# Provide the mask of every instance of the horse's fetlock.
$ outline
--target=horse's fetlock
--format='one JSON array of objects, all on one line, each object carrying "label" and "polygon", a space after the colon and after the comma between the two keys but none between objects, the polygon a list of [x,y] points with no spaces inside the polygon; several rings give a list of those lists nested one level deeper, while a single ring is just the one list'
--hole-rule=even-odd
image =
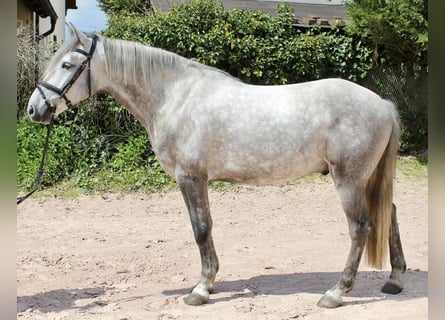
[{"label": "horse's fetlock", "polygon": [[352,290],[355,281],[355,277],[347,277],[343,276],[342,278],[341,287],[343,291],[344,292],[346,293]]},{"label": "horse's fetlock", "polygon": [[406,269],[406,264],[405,259],[401,258],[391,260],[391,265],[393,273],[394,272],[401,273],[405,273]]}]

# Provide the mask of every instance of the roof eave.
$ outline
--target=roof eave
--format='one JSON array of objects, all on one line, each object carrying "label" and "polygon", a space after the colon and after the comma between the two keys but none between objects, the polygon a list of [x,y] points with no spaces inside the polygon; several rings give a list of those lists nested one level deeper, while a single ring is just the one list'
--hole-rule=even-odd
[{"label": "roof eave", "polygon": [[54,19],[57,19],[58,17],[56,12],[51,4],[49,0],[23,0],[27,7],[36,13],[39,17],[44,18],[50,17]]}]

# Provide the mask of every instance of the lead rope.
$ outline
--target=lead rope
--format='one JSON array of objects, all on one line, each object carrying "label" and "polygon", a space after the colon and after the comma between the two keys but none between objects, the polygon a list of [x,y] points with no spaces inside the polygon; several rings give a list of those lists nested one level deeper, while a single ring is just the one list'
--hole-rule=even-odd
[{"label": "lead rope", "polygon": [[54,117],[55,113],[52,113],[50,123],[46,126],[47,128],[47,133],[43,151],[42,158],[41,160],[39,169],[37,171],[37,175],[34,188],[30,192],[23,196],[17,198],[17,205],[24,201],[25,200],[29,197],[36,191],[39,189],[43,182],[43,179],[45,175],[45,172],[44,167],[46,163],[46,158],[48,150],[50,133],[52,129]]}]

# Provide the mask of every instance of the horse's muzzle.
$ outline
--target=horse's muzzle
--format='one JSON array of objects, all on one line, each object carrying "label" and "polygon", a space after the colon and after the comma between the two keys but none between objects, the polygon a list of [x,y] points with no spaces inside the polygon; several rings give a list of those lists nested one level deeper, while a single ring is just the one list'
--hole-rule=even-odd
[{"label": "horse's muzzle", "polygon": [[28,103],[27,111],[28,115],[33,122],[37,122],[41,123],[48,124],[51,118],[51,113],[49,109],[50,108],[42,108],[40,109],[44,109],[42,113],[36,106],[31,103],[29,105]]}]

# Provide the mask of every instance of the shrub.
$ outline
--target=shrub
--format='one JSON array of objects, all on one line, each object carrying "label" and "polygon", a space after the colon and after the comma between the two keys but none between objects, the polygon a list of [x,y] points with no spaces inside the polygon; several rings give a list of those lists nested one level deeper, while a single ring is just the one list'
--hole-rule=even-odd
[{"label": "shrub", "polygon": [[[40,162],[46,135],[46,127],[34,124],[24,117],[22,117],[18,120],[17,135],[17,179],[19,188],[29,189],[34,186],[35,178]],[[70,174],[76,162],[76,154],[72,152],[73,148],[73,142],[68,127],[64,126],[57,126],[53,128],[50,140],[47,159],[45,169],[46,175],[44,181],[44,185],[52,184],[61,180]]]},{"label": "shrub", "polygon": [[246,82],[258,84],[279,84],[292,83],[317,79],[323,77],[341,77],[355,80],[363,77],[372,65],[371,50],[349,36],[338,33],[332,34],[313,32],[303,34],[292,29],[293,17],[292,8],[286,4],[278,4],[278,14],[275,18],[259,10],[234,10],[226,12],[221,2],[216,0],[191,0],[184,4],[174,6],[166,13],[158,12],[151,14],[128,14],[128,18],[122,19],[122,11],[109,15],[109,28],[104,32],[106,36],[136,41],[166,49],[188,58],[194,58],[201,62],[224,70]]}]

